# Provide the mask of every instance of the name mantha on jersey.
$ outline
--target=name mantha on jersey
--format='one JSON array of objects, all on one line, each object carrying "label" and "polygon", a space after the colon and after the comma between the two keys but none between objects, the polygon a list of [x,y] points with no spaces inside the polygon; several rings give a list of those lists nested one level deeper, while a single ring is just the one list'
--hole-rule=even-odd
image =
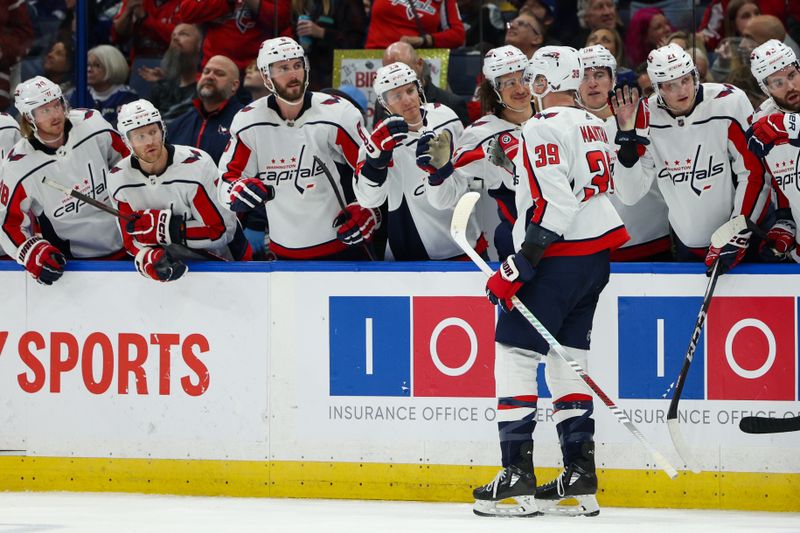
[{"label": "name mantha on jersey", "polygon": [[259,99],[238,112],[231,125],[231,139],[219,163],[222,176],[219,188],[220,199],[226,207],[230,204],[230,185],[241,177],[256,177],[275,188],[275,198],[266,204],[272,244],[284,256],[312,257],[337,251],[336,229],[331,225],[341,209],[332,188],[321,167],[314,163],[314,156],[318,157],[332,173],[341,194],[343,190],[337,170],[336,163],[355,167],[359,145],[357,128],[362,116],[351,103],[337,97],[321,93],[307,92],[301,113],[295,121],[285,121],[278,112],[274,97],[270,96]]}]

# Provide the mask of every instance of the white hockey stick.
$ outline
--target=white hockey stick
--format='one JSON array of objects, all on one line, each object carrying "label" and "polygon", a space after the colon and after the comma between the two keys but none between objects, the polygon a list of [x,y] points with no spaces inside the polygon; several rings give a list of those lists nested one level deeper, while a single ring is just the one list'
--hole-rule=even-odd
[{"label": "white hockey stick", "polygon": [[[626,415],[593,380],[580,365],[567,354],[563,347],[547,330],[522,302],[514,295],[512,301],[515,307],[547,342],[552,350],[567,363],[570,367],[603,402],[615,416],[619,422],[627,428],[642,444],[649,451],[655,462],[672,480],[679,474],[662,453],[652,446]],[[460,199],[454,211],[451,227],[451,235],[460,247],[487,276],[492,276],[494,272],[478,253],[474,250],[467,240],[466,233],[468,222],[475,204],[481,196],[479,192],[468,192]]]}]

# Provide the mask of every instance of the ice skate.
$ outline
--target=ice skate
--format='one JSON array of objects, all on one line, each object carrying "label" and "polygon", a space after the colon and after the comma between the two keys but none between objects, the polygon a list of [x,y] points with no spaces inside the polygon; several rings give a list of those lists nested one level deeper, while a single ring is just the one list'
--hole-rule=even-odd
[{"label": "ice skate", "polygon": [[[584,457],[568,465],[557,478],[550,482],[537,488],[536,493],[536,502],[540,511],[546,514],[556,514],[570,516],[596,516],[601,512],[595,496],[597,489],[597,480],[594,462],[594,448],[593,443],[585,443],[584,448]],[[578,501],[576,505],[562,504],[573,499]]]},{"label": "ice skate", "polygon": [[[512,465],[502,468],[490,483],[474,489],[473,495],[476,500],[473,509],[475,515],[491,517],[532,517],[540,514],[535,501],[536,485],[536,478],[533,471],[532,454],[532,443],[526,443],[520,451],[520,455]],[[500,504],[505,500],[511,500],[515,503]]]}]

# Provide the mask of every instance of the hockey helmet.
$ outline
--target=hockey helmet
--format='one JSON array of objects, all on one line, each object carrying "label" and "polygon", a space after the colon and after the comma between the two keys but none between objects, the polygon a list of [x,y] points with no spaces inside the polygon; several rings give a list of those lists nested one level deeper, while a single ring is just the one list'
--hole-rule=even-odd
[{"label": "hockey helmet", "polygon": [[592,46],[586,47],[579,50],[584,69],[589,68],[609,68],[612,79],[616,78],[616,73],[617,63],[615,58],[608,49],[602,45],[598,44]]},{"label": "hockey helmet", "polygon": [[274,63],[285,60],[298,59],[303,59],[305,70],[309,71],[309,65],[308,60],[302,47],[295,41],[288,37],[278,37],[263,41],[260,47],[257,58],[257,65],[259,69],[265,77],[270,77],[269,67]]},{"label": "hockey helmet", "polygon": [[497,81],[501,76],[520,71],[524,72],[528,64],[528,59],[526,55],[517,48],[511,45],[506,45],[490,50],[485,56],[482,71],[485,78],[497,89]]},{"label": "hockey helmet", "polygon": [[414,70],[404,63],[396,62],[380,67],[377,71],[375,79],[373,83],[373,88],[380,104],[386,107],[386,103],[384,96],[388,91],[415,82],[422,100],[423,96],[422,86]]},{"label": "hockey helmet", "polygon": [[779,71],[788,66],[793,65],[800,68],[797,58],[793,50],[783,43],[775,39],[771,39],[757,47],[751,52],[751,71],[765,95],[770,96],[765,80],[771,75]]},{"label": "hockey helmet", "polygon": [[129,143],[128,135],[131,131],[144,126],[152,124],[158,124],[162,131],[163,138],[166,138],[166,128],[159,111],[152,103],[144,99],[140,99],[121,106],[118,116],[118,129],[126,143]]},{"label": "hockey helmet", "polygon": [[657,90],[657,100],[661,105],[667,107],[665,103],[659,89],[660,84],[680,78],[688,74],[692,74],[695,82],[695,95],[699,88],[700,78],[691,55],[677,44],[672,43],[651,51],[647,60],[647,72],[652,84]]},{"label": "hockey helmet", "polygon": [[[535,52],[526,71],[526,75],[531,88],[531,92],[538,102],[540,111],[542,107],[542,99],[551,92],[574,91],[578,90],[583,78],[583,67],[579,53],[575,48],[564,46],[545,46]],[[547,87],[543,93],[537,94],[534,89],[534,85],[538,76],[542,76],[546,79]]]},{"label": "hockey helmet", "polygon": [[66,113],[67,108],[67,104],[63,96],[62,91],[59,85],[42,76],[36,76],[17,85],[15,92],[14,101],[15,106],[18,110],[31,124],[35,131],[35,124],[32,113],[36,109],[53,101],[61,99]]}]

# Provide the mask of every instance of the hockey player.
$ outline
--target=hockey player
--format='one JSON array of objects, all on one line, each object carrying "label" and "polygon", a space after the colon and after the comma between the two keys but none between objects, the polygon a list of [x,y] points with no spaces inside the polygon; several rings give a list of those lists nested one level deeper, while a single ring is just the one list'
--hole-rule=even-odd
[{"label": "hockey player", "polygon": [[[21,137],[18,123],[9,115],[5,113],[0,113],[0,173],[2,170],[3,160],[6,155],[19,140]],[[0,258],[7,259],[6,255],[3,251],[2,246],[0,246]],[[0,174],[0,192],[2,192],[2,174]]]},{"label": "hockey player", "polygon": [[774,222],[762,244],[760,251],[762,259],[773,262],[786,260],[800,262],[795,221],[800,214],[800,190],[798,186],[798,167],[800,161],[800,65],[793,50],[778,40],[773,39],[755,48],[751,55],[751,72],[768,98],[754,113],[751,127],[748,131],[748,144],[750,149],[763,160],[772,179],[772,186],[776,194],[777,209]]},{"label": "hockey player", "polygon": [[485,57],[483,67],[484,80],[478,90],[482,106],[489,113],[468,127],[457,141],[453,159],[456,175],[467,177],[486,190],[497,202],[499,221],[494,233],[494,243],[500,258],[504,259],[515,251],[511,234],[517,216],[514,194],[515,183],[517,176],[511,161],[516,153],[521,125],[534,115],[529,85],[523,77],[529,60],[517,47],[507,45],[489,51]]},{"label": "hockey player", "polygon": [[[265,204],[270,233],[270,250],[280,259],[365,259],[364,244],[369,243],[381,221],[379,211],[351,202],[343,210],[336,197],[349,195],[347,180],[332,178],[337,174],[347,176],[358,160],[357,127],[361,120],[360,112],[346,100],[330,95],[308,91],[308,61],[301,46],[286,36],[262,42],[257,61],[265,84],[271,94],[254,102],[238,112],[231,125],[231,139],[219,163],[222,176],[219,186],[220,200],[233,212],[248,212]],[[323,166],[316,164],[315,156],[322,162]],[[326,176],[327,172],[333,173],[329,180]],[[337,165],[344,167],[338,174]]]},{"label": "hockey player", "polygon": [[[541,111],[523,126],[515,165],[521,171],[516,193],[518,217],[513,232],[517,253],[506,259],[485,286],[488,298],[508,312],[500,313],[496,328],[495,373],[502,469],[492,482],[474,490],[476,515],[529,516],[553,509],[560,500],[577,498],[579,506],[563,512],[592,516],[600,512],[596,502],[597,478],[595,472],[593,402],[588,388],[562,359],[554,355],[547,357],[549,345],[512,306],[511,297],[516,295],[555,337],[573,359],[586,369],[593,317],[598,298],[610,277],[610,251],[622,245],[629,237],[607,194],[611,185],[610,148],[602,121],[578,106],[575,98],[584,74],[578,51],[569,47],[544,46],[534,54],[529,69],[533,95]],[[538,396],[536,376],[539,363],[546,356],[546,380],[553,397],[554,414],[565,469],[555,480],[537,488],[532,455]],[[519,505],[512,508],[498,506],[498,501],[514,497]]]},{"label": "hockey player", "polygon": [[[646,195],[655,179],[668,207],[669,221],[675,237],[677,260],[704,260],[709,273],[719,258],[719,272],[723,273],[738,264],[744,256],[749,244],[750,230],[734,236],[729,243],[720,248],[710,246],[712,233],[740,213],[755,223],[760,223],[767,209],[768,187],[760,161],[747,148],[744,134],[752,108],[745,94],[734,86],[701,82],[691,56],[677,45],[671,44],[652,51],[648,57],[648,74],[656,91],[643,106],[635,88],[618,86],[612,99],[618,126],[617,142],[620,146],[614,177],[616,192],[624,203],[633,205]],[[643,156],[639,150],[639,145],[644,145]],[[649,128],[646,120],[649,106]]]},{"label": "hockey player", "polygon": [[[458,138],[464,129],[455,113],[444,105],[425,103],[420,83],[414,71],[405,64],[397,62],[379,68],[373,86],[379,102],[390,114],[376,125],[371,133],[359,130],[364,144],[360,150],[354,189],[359,202],[363,205],[377,208],[388,199],[388,242],[386,258],[400,261],[453,259],[464,255],[449,233],[454,203],[445,198],[433,198],[438,191],[431,192],[447,180],[454,179],[453,184],[440,192],[459,198],[468,188],[467,180],[453,176],[452,153],[452,140]],[[477,244],[479,231],[475,222],[470,228],[470,238]],[[483,238],[476,248],[481,254],[488,246]]]},{"label": "hockey player", "polygon": [[[620,248],[612,252],[612,261],[646,261],[671,259],[671,243],[667,218],[667,207],[657,185],[653,183],[644,197],[632,206],[627,206],[614,194],[610,194],[609,198],[622,219],[631,238]],[[584,70],[584,76],[579,91],[581,103],[586,110],[603,120],[609,141],[614,141],[617,131],[617,125],[611,107],[608,103],[608,95],[615,83],[617,63],[613,55],[601,44],[580,49]],[[614,169],[616,161],[616,146],[612,144],[611,164]]]},{"label": "hockey player", "polygon": [[134,258],[137,270],[145,277],[164,282],[177,280],[186,272],[186,265],[169,249],[170,244],[197,250],[206,250],[224,259],[247,260],[252,256],[251,250],[234,214],[221,206],[217,197],[218,169],[208,154],[196,148],[165,143],[165,127],[159,111],[148,100],[138,100],[123,106],[119,112],[118,129],[133,153],[110,170],[108,180],[111,200],[115,207],[130,219],[118,219],[125,247]]},{"label": "hockey player", "polygon": [[21,127],[24,138],[18,142],[7,156],[3,165],[3,182],[0,188],[0,241],[6,252],[17,260],[38,282],[49,285],[61,278],[66,259],[119,259],[126,256],[114,217],[43,184],[44,177],[104,202],[108,202],[107,179],[108,169],[129,153],[120,135],[96,111],[83,109],[69,110],[58,85],[38,75],[18,85],[15,92],[15,105],[22,116]]}]

